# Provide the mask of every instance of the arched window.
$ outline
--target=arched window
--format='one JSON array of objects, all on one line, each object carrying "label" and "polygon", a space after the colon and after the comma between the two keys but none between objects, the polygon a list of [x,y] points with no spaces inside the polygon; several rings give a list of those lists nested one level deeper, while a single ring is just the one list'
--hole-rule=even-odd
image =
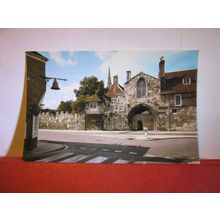
[{"label": "arched window", "polygon": [[146,92],[146,86],[145,82],[143,78],[139,79],[139,80],[137,84],[137,98],[141,98],[145,96]]}]

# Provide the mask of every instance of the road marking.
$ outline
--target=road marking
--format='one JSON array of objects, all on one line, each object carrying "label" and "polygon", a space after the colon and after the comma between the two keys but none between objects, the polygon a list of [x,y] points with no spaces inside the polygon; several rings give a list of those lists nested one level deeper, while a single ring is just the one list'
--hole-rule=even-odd
[{"label": "road marking", "polygon": [[105,157],[99,156],[97,157],[92,159],[86,162],[87,163],[100,163],[108,159],[108,157]]},{"label": "road marking", "polygon": [[60,162],[77,162],[81,160],[91,156],[92,155],[84,155],[80,154],[78,155],[77,155],[73,157],[66,159]]},{"label": "road marking", "polygon": [[84,147],[80,147],[80,149],[87,149]]},{"label": "road marking", "polygon": [[75,155],[72,153],[64,153],[60,155],[56,155],[42,159],[38,160],[35,161],[39,162],[48,162],[59,159],[63,158],[70,155]]},{"label": "road marking", "polygon": [[114,164],[125,164],[129,163],[129,161],[121,159],[119,159],[115,161]]},{"label": "road marking", "polygon": [[122,153],[122,151],[120,150],[115,150],[114,152],[118,153]]},{"label": "road marking", "polygon": [[147,164],[152,163],[154,162],[142,161],[137,161],[133,163],[136,164]]},{"label": "road marking", "polygon": [[102,151],[109,151],[109,149],[102,149]]},{"label": "road marking", "polygon": [[139,153],[135,152],[129,152],[129,154],[137,155]]},{"label": "road marking", "polygon": [[145,157],[157,157],[155,155],[147,154],[145,155],[143,156]]}]

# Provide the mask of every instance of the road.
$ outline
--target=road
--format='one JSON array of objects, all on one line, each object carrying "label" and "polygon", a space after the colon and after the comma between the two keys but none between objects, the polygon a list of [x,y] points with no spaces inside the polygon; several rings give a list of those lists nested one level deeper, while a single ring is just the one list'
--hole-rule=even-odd
[{"label": "road", "polygon": [[[46,158],[37,158],[34,160],[43,161],[51,161],[74,162],[103,163],[142,163],[163,162],[161,163],[173,162],[177,163],[182,162],[184,158],[191,161],[198,160],[197,137],[190,135],[149,135],[147,139],[143,134],[143,132],[117,131],[118,132],[110,131],[86,131],[54,130],[39,130],[38,140],[43,141],[49,141],[49,143],[59,143],[68,146],[68,150],[66,150],[60,154],[50,155]],[[169,158],[180,158],[175,161]]]}]

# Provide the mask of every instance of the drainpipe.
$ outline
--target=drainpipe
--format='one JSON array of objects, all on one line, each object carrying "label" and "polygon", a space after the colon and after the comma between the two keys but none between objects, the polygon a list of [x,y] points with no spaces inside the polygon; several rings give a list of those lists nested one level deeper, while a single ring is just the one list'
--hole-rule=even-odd
[{"label": "drainpipe", "polygon": [[169,109],[168,107],[169,113],[168,112],[169,122],[169,129],[171,132],[171,111],[170,113],[171,108],[170,105],[171,107],[170,100],[170,95],[169,98]]}]

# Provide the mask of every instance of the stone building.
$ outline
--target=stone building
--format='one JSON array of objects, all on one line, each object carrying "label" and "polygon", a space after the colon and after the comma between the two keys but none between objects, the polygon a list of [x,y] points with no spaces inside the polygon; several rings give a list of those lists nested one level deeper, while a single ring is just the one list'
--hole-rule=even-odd
[{"label": "stone building", "polygon": [[86,129],[122,130],[142,130],[145,126],[150,130],[177,131],[182,130],[189,130],[193,131],[197,130],[196,121],[196,96],[197,74],[197,69],[172,72],[165,72],[165,61],[162,56],[159,63],[159,73],[157,78],[142,72],[141,72],[131,78],[131,71],[126,71],[127,79],[123,87],[118,82],[118,76],[113,76],[113,84],[111,83],[110,68],[108,74],[108,86],[109,90],[105,99],[101,98],[96,95],[90,98],[87,103],[86,110]]}]

